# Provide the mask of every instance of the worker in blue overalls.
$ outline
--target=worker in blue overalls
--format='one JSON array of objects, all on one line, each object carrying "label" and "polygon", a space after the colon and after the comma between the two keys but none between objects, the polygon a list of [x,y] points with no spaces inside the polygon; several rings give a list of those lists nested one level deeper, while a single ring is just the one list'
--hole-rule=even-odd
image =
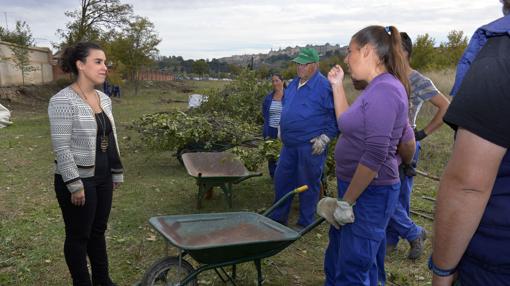
[{"label": "worker in blue overalls", "polygon": [[[319,54],[312,48],[303,48],[293,62],[297,63],[297,77],[293,79],[285,91],[280,123],[280,133],[283,145],[274,178],[275,196],[276,201],[295,188],[301,185],[309,185],[309,190],[299,194],[300,210],[299,218],[297,222],[297,228],[305,227],[313,222],[317,202],[319,198],[321,177],[327,154],[327,145],[338,133],[338,128],[336,123],[331,86],[328,81],[319,71]],[[288,216],[290,211],[292,200],[289,200],[272,212],[271,218],[283,224],[287,224]]]},{"label": "worker in blue overalls", "polygon": [[433,272],[432,286],[452,285],[457,278],[462,286],[480,285],[501,286],[510,284],[510,152],[510,118],[508,114],[510,107],[510,0],[503,0],[503,11],[506,16],[479,28],[475,33],[457,67],[456,79],[452,92],[454,98],[444,118],[445,122],[456,130],[455,142],[451,156],[441,180],[437,197],[434,227],[434,242],[433,253],[429,260],[429,267]]}]

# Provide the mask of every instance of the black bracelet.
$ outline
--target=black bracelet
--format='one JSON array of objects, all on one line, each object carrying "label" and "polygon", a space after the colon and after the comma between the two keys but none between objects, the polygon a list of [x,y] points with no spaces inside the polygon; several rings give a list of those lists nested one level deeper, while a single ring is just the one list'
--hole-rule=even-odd
[{"label": "black bracelet", "polygon": [[457,272],[457,266],[451,269],[442,269],[438,267],[434,264],[432,259],[432,255],[430,255],[428,262],[428,267],[432,272],[438,276],[443,277],[451,276],[452,275],[456,272]]}]

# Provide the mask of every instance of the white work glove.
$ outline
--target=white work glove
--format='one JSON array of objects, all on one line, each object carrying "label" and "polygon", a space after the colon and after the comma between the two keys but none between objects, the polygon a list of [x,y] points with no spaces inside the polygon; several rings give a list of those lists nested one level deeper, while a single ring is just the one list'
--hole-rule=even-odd
[{"label": "white work glove", "polygon": [[334,214],[335,211],[338,206],[337,203],[337,199],[329,197],[325,197],[319,201],[317,205],[317,214],[325,219],[326,221],[337,229],[339,229],[340,225],[335,221]]},{"label": "white work glove", "polygon": [[329,137],[327,135],[323,134],[321,134],[321,135],[314,138],[309,141],[313,144],[312,147],[312,153],[313,155],[317,155],[322,154],[325,150],[327,146],[327,145],[330,141]]},{"label": "white work glove", "polygon": [[344,201],[337,201],[337,207],[334,212],[333,217],[334,215],[334,220],[340,225],[342,226],[349,223],[353,223],[355,219],[353,209],[351,205],[348,202]]}]

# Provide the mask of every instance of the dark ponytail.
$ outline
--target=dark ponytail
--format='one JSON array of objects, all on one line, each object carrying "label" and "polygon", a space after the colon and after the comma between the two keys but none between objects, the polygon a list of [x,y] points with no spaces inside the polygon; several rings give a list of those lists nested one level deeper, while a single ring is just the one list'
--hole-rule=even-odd
[{"label": "dark ponytail", "polygon": [[78,74],[78,70],[76,65],[76,61],[80,61],[85,62],[89,54],[91,49],[102,50],[102,49],[98,44],[91,42],[80,42],[72,46],[67,47],[64,51],[60,61],[60,66],[62,70],[66,73],[72,73],[77,76]]},{"label": "dark ponytail", "polygon": [[355,34],[352,39],[362,47],[369,43],[374,47],[379,58],[389,73],[395,76],[404,86],[408,95],[410,94],[410,85],[407,73],[409,67],[402,50],[402,42],[400,34],[396,27],[392,26],[387,27],[377,26],[368,26]]}]

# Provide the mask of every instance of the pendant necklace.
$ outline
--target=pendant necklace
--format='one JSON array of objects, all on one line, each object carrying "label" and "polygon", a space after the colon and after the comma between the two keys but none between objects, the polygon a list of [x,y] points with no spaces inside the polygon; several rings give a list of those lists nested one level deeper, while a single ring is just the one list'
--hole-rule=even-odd
[{"label": "pendant necklace", "polygon": [[[106,119],[104,114],[104,110],[102,112],[98,114],[98,120],[103,130],[103,134],[101,135],[100,136],[100,148],[103,153],[106,152],[109,144],[108,136],[107,138],[106,133]],[[83,96],[88,103],[88,99],[86,95],[83,91],[78,83],[77,84],[77,85]],[[98,98],[98,103],[100,103],[100,98],[96,91],[97,100]]]},{"label": "pendant necklace", "polygon": [[[108,145],[109,145],[108,138],[106,135],[106,119],[103,111],[99,114],[98,115],[98,119],[101,126],[103,130],[103,134],[100,137],[100,146],[101,150],[103,153],[107,151]],[[102,121],[101,119],[102,117]]]}]

